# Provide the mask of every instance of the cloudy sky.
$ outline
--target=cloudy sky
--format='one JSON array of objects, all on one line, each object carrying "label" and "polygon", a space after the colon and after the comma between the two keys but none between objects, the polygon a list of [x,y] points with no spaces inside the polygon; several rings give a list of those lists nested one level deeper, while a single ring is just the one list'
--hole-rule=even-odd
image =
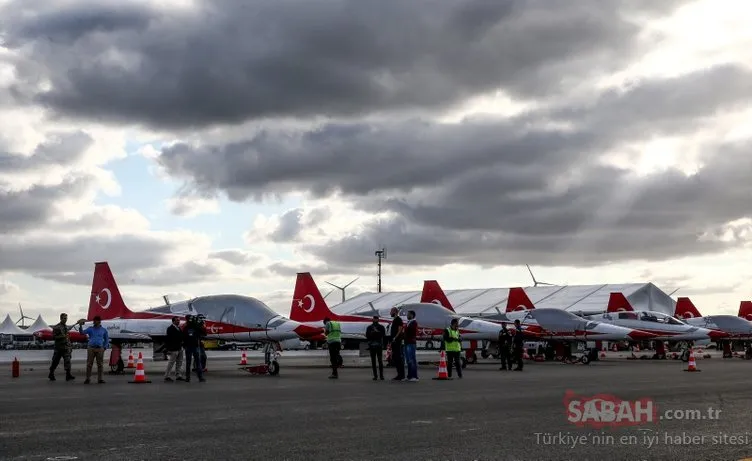
[{"label": "cloudy sky", "polygon": [[532,265],[539,280],[563,285],[647,281],[692,297],[702,313],[736,312],[740,299],[752,297],[752,122],[752,6],[747,1],[611,0],[389,0],[161,1],[0,0],[0,313],[16,316],[19,301],[28,315],[53,319],[60,310],[83,314],[88,303],[94,261],[108,260],[132,309],[157,305],[163,293],[178,298],[231,291],[258,297],[286,315],[296,272],[309,269],[327,294],[326,280],[341,285],[360,275],[347,294],[376,290],[374,251],[385,245],[384,290],[420,289],[423,279],[436,278],[446,289],[531,285],[524,263]]}]

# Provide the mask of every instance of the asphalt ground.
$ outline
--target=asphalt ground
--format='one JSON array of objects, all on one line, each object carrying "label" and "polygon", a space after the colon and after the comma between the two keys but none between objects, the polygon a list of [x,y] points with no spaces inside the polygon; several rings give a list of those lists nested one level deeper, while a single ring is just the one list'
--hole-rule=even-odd
[{"label": "asphalt ground", "polygon": [[[255,376],[237,369],[236,358],[212,360],[206,383],[163,383],[164,362],[145,361],[147,377],[152,384],[129,384],[133,372],[118,376],[108,375],[106,384],[83,385],[83,363],[74,362],[75,381],[65,383],[60,369],[56,383],[46,380],[46,366],[24,367],[19,378],[11,378],[9,365],[0,375],[0,460],[82,459],[87,460],[447,460],[738,460],[752,455],[752,431],[749,426],[751,361],[741,360],[698,360],[699,374],[683,371],[688,364],[677,361],[600,361],[587,366],[555,363],[527,363],[524,372],[501,372],[492,361],[467,367],[463,380],[435,381],[436,367],[420,367],[420,383],[390,382],[395,370],[387,369],[387,381],[372,381],[370,369],[347,366],[340,371],[340,380],[329,380],[326,367],[293,367],[283,360],[280,376]],[[606,393],[625,400],[651,399],[659,417],[632,427],[579,427],[568,420],[564,397],[569,390],[583,397]],[[701,410],[704,420],[659,420],[666,410]]]}]

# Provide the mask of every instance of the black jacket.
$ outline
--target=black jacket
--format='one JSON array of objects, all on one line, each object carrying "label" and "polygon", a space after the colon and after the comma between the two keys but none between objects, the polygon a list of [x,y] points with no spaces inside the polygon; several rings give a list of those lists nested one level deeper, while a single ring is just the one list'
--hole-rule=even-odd
[{"label": "black jacket", "polygon": [[366,332],[366,338],[368,342],[369,347],[383,347],[386,336],[386,330],[384,326],[379,323],[376,324],[372,324],[367,327]]},{"label": "black jacket", "polygon": [[166,334],[165,349],[168,351],[178,351],[182,348],[183,340],[183,333],[178,327],[174,325],[170,325],[167,329]]},{"label": "black jacket", "polygon": [[511,334],[508,329],[504,328],[500,330],[498,340],[501,346],[506,347],[510,346],[512,342],[512,338]]},{"label": "black jacket", "polygon": [[197,323],[186,323],[183,328],[183,347],[198,348],[200,344],[200,339],[204,336],[206,336],[203,326]]},{"label": "black jacket", "polygon": [[390,339],[393,346],[401,346],[403,341],[404,336],[404,332],[398,331],[402,328],[403,324],[402,320],[399,316],[395,316],[391,324],[390,331]]},{"label": "black jacket", "polygon": [[514,339],[513,337],[514,346],[521,349],[524,345],[524,334],[521,328],[515,330]]}]

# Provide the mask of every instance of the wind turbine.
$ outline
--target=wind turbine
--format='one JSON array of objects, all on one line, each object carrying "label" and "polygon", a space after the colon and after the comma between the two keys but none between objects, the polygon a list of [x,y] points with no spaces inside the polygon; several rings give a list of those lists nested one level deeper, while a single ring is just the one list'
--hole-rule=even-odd
[{"label": "wind turbine", "polygon": [[529,265],[525,264],[529,272],[534,283],[534,287],[536,287],[540,285],[552,286],[556,286],[555,284],[544,282],[537,281]]},{"label": "wind turbine", "polygon": [[20,321],[22,327],[26,326],[25,323],[25,319],[33,320],[35,320],[30,317],[24,315],[22,308],[21,303],[18,304],[21,315],[21,316],[19,320],[14,323],[18,324]]},{"label": "wind turbine", "polygon": [[344,303],[346,299],[345,292],[346,288],[359,279],[359,277],[357,277],[342,287],[333,284],[329,282],[325,282],[328,284],[341,291],[342,293],[342,302]]}]

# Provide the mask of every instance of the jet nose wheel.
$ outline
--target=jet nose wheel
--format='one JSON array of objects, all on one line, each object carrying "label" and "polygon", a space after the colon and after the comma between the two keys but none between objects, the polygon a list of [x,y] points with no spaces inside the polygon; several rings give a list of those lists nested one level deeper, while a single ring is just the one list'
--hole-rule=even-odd
[{"label": "jet nose wheel", "polygon": [[278,375],[280,370],[280,366],[278,362],[274,359],[268,366],[268,371],[269,375],[274,376]]}]

